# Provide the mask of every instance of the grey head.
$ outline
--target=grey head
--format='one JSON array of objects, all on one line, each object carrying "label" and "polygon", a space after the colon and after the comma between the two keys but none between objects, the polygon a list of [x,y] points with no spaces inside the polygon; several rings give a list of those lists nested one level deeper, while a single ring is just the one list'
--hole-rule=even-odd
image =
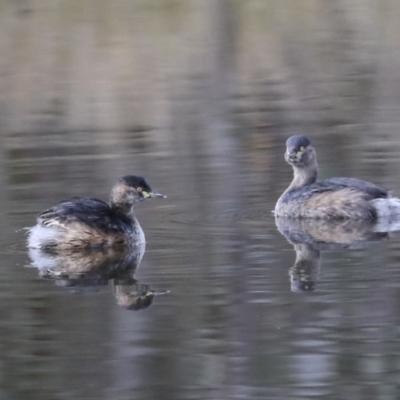
[{"label": "grey head", "polygon": [[317,164],[316,154],[315,150],[310,141],[306,136],[299,135],[295,135],[288,138],[286,142],[286,147],[285,158],[286,162],[294,167],[301,168],[305,168],[311,165]]}]

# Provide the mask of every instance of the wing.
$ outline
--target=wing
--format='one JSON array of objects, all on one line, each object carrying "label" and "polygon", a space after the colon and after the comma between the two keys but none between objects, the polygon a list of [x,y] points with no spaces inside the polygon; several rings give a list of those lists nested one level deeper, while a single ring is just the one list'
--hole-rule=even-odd
[{"label": "wing", "polygon": [[73,223],[83,223],[100,230],[107,231],[113,230],[117,231],[121,230],[121,226],[124,222],[119,215],[117,219],[115,214],[108,204],[100,200],[88,198],[74,198],[70,200],[62,202],[41,213],[38,218],[38,223],[45,226],[54,226],[65,227]]},{"label": "wing", "polygon": [[326,193],[341,192],[337,195],[341,198],[342,190],[347,189],[345,193],[355,195],[356,192],[358,197],[368,201],[379,198],[387,198],[391,196],[388,190],[372,183],[354,178],[331,178],[323,181],[317,182],[295,190],[286,196],[285,196],[284,201],[290,198],[291,201],[306,201],[315,196]]},{"label": "wing", "polygon": [[390,196],[390,194],[388,190],[384,188],[367,181],[362,180],[354,178],[342,178],[334,177],[336,178],[331,178],[323,181],[320,183],[325,184],[329,187],[331,184],[333,187],[352,188],[358,190],[362,192],[371,197],[371,199],[380,198],[386,198]]},{"label": "wing", "polygon": [[322,191],[315,194],[304,202],[304,207],[309,215],[314,218],[330,218],[328,219],[344,218],[370,220],[374,220],[376,217],[376,211],[370,202],[371,198],[368,194],[353,187],[339,187],[334,190],[328,191]]}]

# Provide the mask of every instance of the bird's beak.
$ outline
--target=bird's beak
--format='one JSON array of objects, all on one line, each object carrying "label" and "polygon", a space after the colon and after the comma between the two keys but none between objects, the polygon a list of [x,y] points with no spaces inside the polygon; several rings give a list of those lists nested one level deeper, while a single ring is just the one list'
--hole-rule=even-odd
[{"label": "bird's beak", "polygon": [[145,198],[151,198],[156,197],[163,198],[167,198],[167,196],[155,191],[147,192],[143,191],[142,193]]},{"label": "bird's beak", "polygon": [[287,149],[286,154],[286,160],[290,162],[295,163],[299,161],[301,154],[301,152],[297,152],[297,153],[293,150]]}]

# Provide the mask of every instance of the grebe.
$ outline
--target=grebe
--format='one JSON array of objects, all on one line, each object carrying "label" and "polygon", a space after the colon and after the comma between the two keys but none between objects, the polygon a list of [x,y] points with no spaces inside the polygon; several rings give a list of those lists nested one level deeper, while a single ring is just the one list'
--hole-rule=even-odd
[{"label": "grebe", "polygon": [[294,177],[289,186],[277,201],[274,212],[276,217],[301,218],[347,219],[361,219],[375,222],[381,217],[390,217],[400,214],[400,199],[392,197],[387,189],[363,180],[352,178],[333,178],[317,182],[318,167],[315,149],[307,137],[297,135],[289,138],[286,143],[285,160],[293,167]]},{"label": "grebe", "polygon": [[166,196],[152,190],[145,178],[136,176],[124,176],[119,179],[112,189],[109,204],[97,199],[89,198],[74,198],[60,203],[44,211],[38,216],[37,225],[29,229],[28,248],[38,248],[44,251],[55,252],[66,250],[70,251],[86,249],[99,249],[117,246],[142,243],[146,241],[143,231],[135,216],[133,207],[136,203],[141,202],[148,198],[156,197],[165,198]]}]

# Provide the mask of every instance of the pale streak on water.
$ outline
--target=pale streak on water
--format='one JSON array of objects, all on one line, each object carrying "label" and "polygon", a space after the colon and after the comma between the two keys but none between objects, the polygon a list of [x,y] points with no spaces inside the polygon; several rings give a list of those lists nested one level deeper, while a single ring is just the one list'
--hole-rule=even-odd
[{"label": "pale streak on water", "polygon": [[[399,234],[393,233],[389,239],[345,249],[322,251],[319,269],[314,272],[314,292],[292,292],[289,272],[295,261],[295,249],[277,230],[271,211],[275,201],[290,179],[290,169],[283,162],[284,139],[271,140],[267,149],[255,150],[244,146],[227,130],[225,139],[233,142],[231,157],[216,161],[204,153],[183,154],[152,151],[132,155],[129,151],[100,149],[92,156],[77,155],[71,147],[61,147],[65,162],[53,156],[50,149],[39,155],[22,154],[3,163],[7,178],[3,184],[2,235],[0,329],[3,398],[73,398],[136,399],[310,398],[374,398],[381,392],[388,398],[397,391],[400,347],[398,326],[400,314]],[[139,311],[130,311],[118,305],[110,283],[94,290],[70,289],[39,277],[37,268],[26,268],[30,262],[24,243],[24,232],[17,229],[34,224],[36,212],[60,200],[76,195],[94,196],[106,200],[114,178],[127,173],[144,174],[154,188],[168,195],[167,199],[151,200],[137,206],[137,215],[146,234],[147,247],[135,279],[157,291],[170,291],[156,298],[151,306]],[[333,157],[328,139],[315,137],[323,175],[346,174],[346,168]],[[363,168],[365,152],[351,147],[358,164],[349,168],[348,174],[387,183],[399,194],[400,187],[396,177],[376,177]],[[344,155],[350,147],[344,140],[335,150],[335,154]],[[62,181],[53,177],[63,175]]]}]

